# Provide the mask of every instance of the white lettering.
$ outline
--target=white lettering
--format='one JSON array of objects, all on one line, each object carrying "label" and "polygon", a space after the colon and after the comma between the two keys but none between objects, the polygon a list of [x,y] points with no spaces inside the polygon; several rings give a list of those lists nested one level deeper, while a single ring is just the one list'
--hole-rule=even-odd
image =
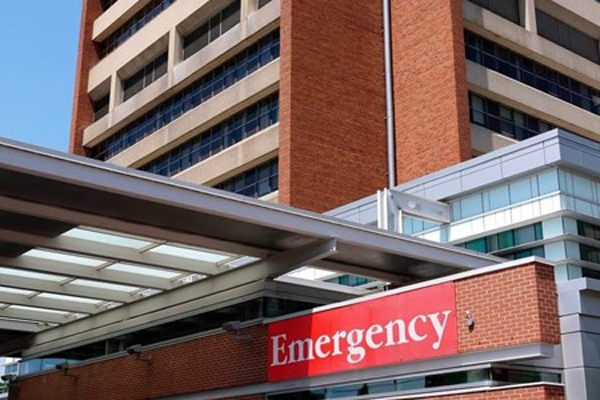
[{"label": "white lettering", "polygon": [[373,336],[377,335],[382,333],[384,329],[381,325],[376,324],[371,326],[367,329],[366,334],[365,340],[368,347],[372,349],[377,349],[383,345],[383,341],[382,341],[375,343]]},{"label": "white lettering", "polygon": [[432,324],[436,333],[437,337],[437,341],[433,343],[432,348],[436,350],[438,349],[440,345],[445,331],[448,318],[451,313],[451,310],[447,310],[441,313],[445,316],[442,324],[440,322],[438,317],[440,313],[429,314],[428,317]]},{"label": "white lettering", "polygon": [[350,363],[355,364],[363,360],[366,354],[364,347],[359,345],[362,343],[364,330],[360,329],[354,329],[349,332],[347,337],[348,349],[347,361]]},{"label": "white lettering", "polygon": [[332,355],[334,356],[343,354],[340,350],[340,339],[346,337],[346,331],[337,331],[333,336],[334,349]]},{"label": "white lettering", "polygon": [[287,334],[282,334],[280,335],[276,335],[271,338],[272,342],[272,347],[273,361],[271,366],[276,366],[283,365],[287,364],[287,356],[280,360],[280,352],[285,352],[284,344],[279,342],[280,337],[285,341]]},{"label": "white lettering", "polygon": [[[406,336],[406,326],[404,321],[400,319],[392,321],[385,325],[386,333],[386,347],[391,346],[398,344],[408,343]],[[393,330],[394,326],[397,326],[398,336],[398,342],[394,338],[394,332]]]},{"label": "white lettering", "polygon": [[318,358],[326,358],[330,355],[331,351],[324,352],[322,348],[323,345],[326,345],[331,343],[331,338],[326,335],[322,335],[317,338],[317,339],[315,343],[315,353]]},{"label": "white lettering", "polygon": [[409,324],[408,330],[410,338],[415,341],[419,342],[425,340],[427,337],[427,335],[419,335],[416,330],[416,324],[418,320],[425,322],[427,321],[427,318],[423,315],[418,315],[412,319]]},{"label": "white lettering", "polygon": [[[357,364],[367,358],[369,350],[375,350],[385,347],[395,346],[424,341],[430,337],[429,341],[433,341],[431,345],[434,350],[440,349],[452,311],[446,310],[425,315],[421,314],[414,316],[410,321],[406,321],[401,318],[389,321],[385,324],[376,323],[362,328],[357,328],[350,330],[339,330],[331,335],[326,333],[320,334],[315,340],[311,337],[287,341],[288,334],[281,334],[270,337],[272,358],[270,366],[275,367],[296,363],[344,355],[346,363]],[[435,341],[433,340],[432,329],[435,334]]]},{"label": "white lettering", "polygon": [[308,339],[294,341],[290,342],[288,347],[289,363],[301,362],[307,360],[314,360],[313,347],[313,340],[310,338],[306,338]]}]

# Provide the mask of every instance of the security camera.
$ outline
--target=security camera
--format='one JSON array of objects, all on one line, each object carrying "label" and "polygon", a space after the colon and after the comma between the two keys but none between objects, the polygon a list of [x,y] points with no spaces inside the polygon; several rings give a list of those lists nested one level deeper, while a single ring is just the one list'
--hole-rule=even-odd
[{"label": "security camera", "polygon": [[132,355],[136,354],[140,354],[142,351],[143,347],[141,344],[138,344],[130,346],[126,349],[127,354]]}]

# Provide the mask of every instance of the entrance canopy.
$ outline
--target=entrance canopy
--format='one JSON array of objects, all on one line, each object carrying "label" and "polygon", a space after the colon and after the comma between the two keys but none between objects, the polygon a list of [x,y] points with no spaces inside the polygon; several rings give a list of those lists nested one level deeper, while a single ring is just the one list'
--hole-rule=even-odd
[{"label": "entrance canopy", "polygon": [[254,282],[274,279],[297,268],[307,265],[399,283],[421,280],[497,263],[500,259],[428,242],[291,208],[263,202],[212,189],[105,164],[79,157],[32,147],[3,139],[0,143],[0,355],[36,355],[80,341],[172,316],[187,305]]}]

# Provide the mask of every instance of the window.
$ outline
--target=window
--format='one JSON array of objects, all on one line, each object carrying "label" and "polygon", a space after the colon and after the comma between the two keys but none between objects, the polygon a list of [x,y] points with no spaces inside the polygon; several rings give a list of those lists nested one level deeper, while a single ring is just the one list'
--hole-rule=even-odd
[{"label": "window", "polygon": [[590,262],[598,264],[600,264],[600,248],[595,247],[583,244],[579,244],[580,256],[581,260]]},{"label": "window", "polygon": [[257,8],[259,9],[266,5],[267,4],[273,0],[258,0]]},{"label": "window", "polygon": [[534,117],[473,93],[469,93],[470,109],[470,118],[472,123],[485,127],[504,136],[518,140],[523,140],[555,128],[551,124]]},{"label": "window", "polygon": [[545,255],[544,245],[532,248],[508,253],[501,254],[501,258],[502,257],[513,260],[534,256],[543,258]]},{"label": "window", "polygon": [[197,52],[211,42],[215,40],[240,22],[240,0],[235,0],[233,3],[212,17],[192,32],[183,38],[183,60]]},{"label": "window", "polygon": [[103,11],[105,11],[118,1],[119,0],[100,0],[100,4]]},{"label": "window", "polygon": [[582,221],[577,221],[578,235],[594,239],[600,241],[600,226],[586,222]]},{"label": "window", "polygon": [[432,393],[431,388],[448,388],[466,384],[469,388],[496,385],[512,385],[526,383],[540,382],[561,383],[561,374],[529,370],[513,370],[505,368],[493,367],[425,375],[409,377],[401,377],[384,380],[362,382],[304,390],[299,392],[268,395],[267,400],[314,400],[339,398],[350,399],[366,397],[372,399],[375,394],[377,398],[394,396],[394,394],[409,392],[414,395],[416,391],[428,389],[427,393]]},{"label": "window", "polygon": [[222,183],[215,186],[216,188],[246,196],[258,198],[278,190],[278,160],[274,159],[254,168],[244,172]]},{"label": "window", "polygon": [[127,40],[175,2],[177,0],[153,0],[139,11],[131,18],[124,23],[118,30],[110,35],[104,40],[98,44],[98,52],[100,58],[104,58]]},{"label": "window", "polygon": [[570,50],[591,61],[600,63],[599,44],[598,40],[557,19],[550,15],[536,8],[536,15],[538,34],[543,37],[565,48]]},{"label": "window", "polygon": [[546,93],[554,96],[573,105],[599,115],[600,111],[598,104],[600,100],[600,92],[593,88],[549,68],[469,31],[465,31],[466,56],[468,60],[477,63]]},{"label": "window", "polygon": [[495,0],[470,0],[471,2],[491,11],[517,24],[520,24],[519,5],[519,0],[503,0],[499,1]]},{"label": "window", "polygon": [[244,110],[223,122],[193,138],[139,169],[166,176],[172,176],[192,166],[254,134],[278,122],[279,118],[278,95],[274,95],[248,107]]},{"label": "window", "polygon": [[109,100],[110,96],[109,94],[105,96],[96,101],[92,101],[93,105],[94,117],[94,121],[96,121],[108,114],[109,108]]},{"label": "window", "polygon": [[[526,178],[497,186],[479,193],[455,199],[450,202],[452,214],[452,220],[456,221],[503,208],[515,204],[527,201],[548,194],[559,191],[559,175],[555,169],[551,169]],[[562,183],[560,189],[564,191]],[[561,176],[565,174],[561,172]]]},{"label": "window", "polygon": [[224,323],[234,320],[247,321],[259,318],[272,318],[317,307],[317,304],[292,300],[265,297],[254,299],[215,310],[194,315],[181,319],[153,326],[133,332],[46,356],[42,359],[33,359],[20,362],[19,370],[22,376],[46,370],[55,370],[55,365],[68,360],[73,363],[123,351],[128,347],[135,344],[149,345],[179,338],[222,327]]},{"label": "window", "polygon": [[123,81],[124,101],[128,99],[143,89],[162,76],[167,72],[167,65],[168,57],[166,52],[165,52],[146,65],[139,71]]},{"label": "window", "polygon": [[372,279],[350,275],[343,275],[339,276],[325,280],[325,282],[337,284],[346,286],[355,287],[363,285],[370,283],[375,281]]},{"label": "window", "polygon": [[458,245],[459,246],[482,253],[490,253],[529,243],[543,239],[542,223],[537,223],[532,225],[527,226],[506,231],[485,237],[472,240]]},{"label": "window", "polygon": [[125,150],[144,138],[165,126],[189,111],[195,108],[222,91],[279,57],[279,32],[277,31],[266,36],[260,41],[223,63],[183,90],[167,99],[157,106],[127,125],[115,134],[97,145],[91,149],[92,157],[101,160],[106,160]]}]

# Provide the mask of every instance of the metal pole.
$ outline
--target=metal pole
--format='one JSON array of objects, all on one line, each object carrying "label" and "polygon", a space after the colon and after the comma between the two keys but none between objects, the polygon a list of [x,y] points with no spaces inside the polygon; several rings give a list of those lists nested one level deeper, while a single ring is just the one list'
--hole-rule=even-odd
[{"label": "metal pole", "polygon": [[395,148],[395,126],[393,88],[391,41],[390,0],[382,0],[383,4],[383,23],[384,27],[383,31],[384,41],[385,88],[386,94],[386,122],[387,142],[388,164],[388,187],[393,188],[396,184],[396,171]]}]

